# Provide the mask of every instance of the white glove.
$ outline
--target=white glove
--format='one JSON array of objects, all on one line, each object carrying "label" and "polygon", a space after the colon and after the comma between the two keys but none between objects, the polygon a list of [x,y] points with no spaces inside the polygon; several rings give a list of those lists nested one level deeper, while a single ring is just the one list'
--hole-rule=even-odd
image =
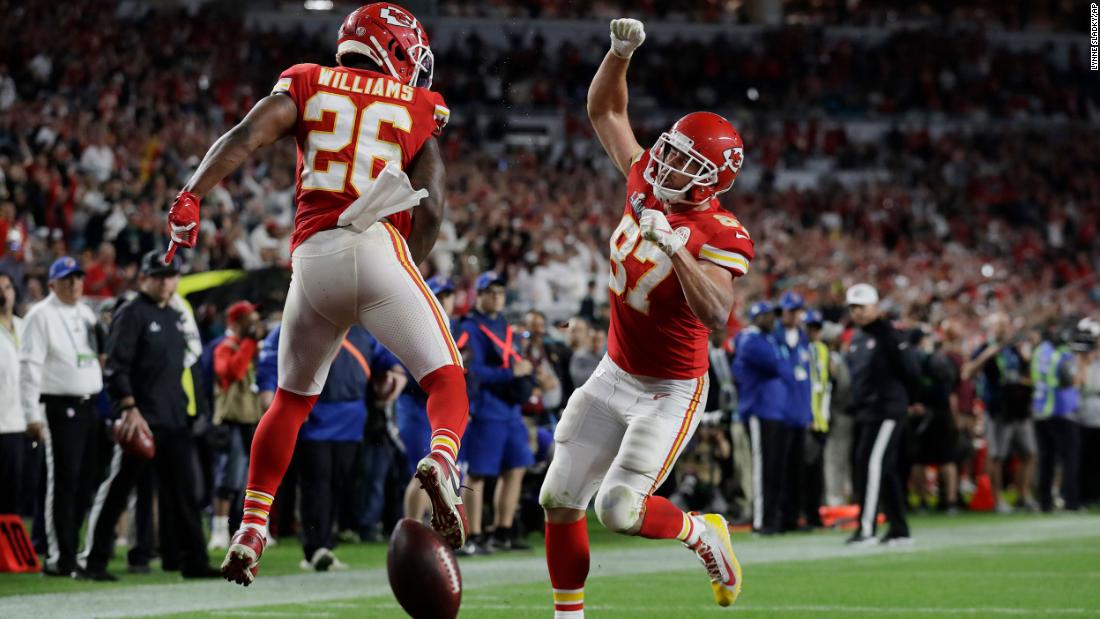
[{"label": "white glove", "polygon": [[629,18],[621,18],[610,21],[611,52],[622,59],[629,59],[634,51],[645,41],[644,25],[641,21]]},{"label": "white glove", "polygon": [[[665,215],[661,211],[653,209],[643,209],[640,218],[640,228],[642,238],[656,244],[668,256],[674,255],[686,244],[687,238],[679,232],[672,229]],[[688,230],[683,228],[684,232]]]}]

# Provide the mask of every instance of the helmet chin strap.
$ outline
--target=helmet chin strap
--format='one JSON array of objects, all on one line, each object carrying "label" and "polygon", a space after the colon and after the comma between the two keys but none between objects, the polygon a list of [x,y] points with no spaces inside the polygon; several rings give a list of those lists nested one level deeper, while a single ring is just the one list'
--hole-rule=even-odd
[{"label": "helmet chin strap", "polygon": [[659,200],[667,205],[682,201],[686,194],[685,190],[671,190],[656,184],[651,184],[653,195]]}]

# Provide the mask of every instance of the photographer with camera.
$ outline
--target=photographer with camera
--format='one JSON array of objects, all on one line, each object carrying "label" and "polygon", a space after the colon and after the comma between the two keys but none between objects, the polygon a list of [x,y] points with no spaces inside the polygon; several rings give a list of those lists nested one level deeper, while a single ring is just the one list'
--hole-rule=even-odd
[{"label": "photographer with camera", "polygon": [[1081,392],[1082,399],[1079,417],[1081,442],[1080,473],[1081,471],[1080,498],[1082,505],[1100,505],[1100,350],[1097,345],[1100,334],[1100,322],[1087,318],[1078,323],[1078,331],[1081,350],[1078,359],[1077,385]]},{"label": "photographer with camera", "polygon": [[997,501],[996,508],[999,513],[1011,513],[1012,507],[1001,497],[1004,486],[1002,477],[1003,465],[1015,448],[1021,462],[1014,483],[1023,506],[1030,508],[1037,506],[1032,495],[1031,482],[1038,445],[1030,407],[1032,388],[1025,359],[1019,347],[1019,334],[1012,334],[1009,317],[1001,311],[989,316],[986,321],[987,341],[975,350],[970,361],[963,366],[961,380],[976,379],[978,393],[985,406],[985,433],[988,449],[988,472]]}]

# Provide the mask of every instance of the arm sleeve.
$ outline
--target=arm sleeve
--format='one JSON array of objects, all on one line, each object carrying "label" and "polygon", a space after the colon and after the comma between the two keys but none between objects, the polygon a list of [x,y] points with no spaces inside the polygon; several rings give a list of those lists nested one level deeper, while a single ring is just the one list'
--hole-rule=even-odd
[{"label": "arm sleeve", "polygon": [[450,115],[450,111],[441,94],[433,91],[428,91],[427,102],[432,106],[432,110],[434,122],[433,136],[437,136],[441,135],[443,129],[449,121]]},{"label": "arm sleeve", "polygon": [[794,376],[789,366],[762,337],[746,337],[739,342],[740,346],[737,355],[744,355],[743,359],[745,364],[761,372],[774,376],[778,376],[786,378],[788,374]]},{"label": "arm sleeve", "polygon": [[880,340],[884,354],[888,363],[904,385],[911,401],[914,400],[921,391],[920,382],[920,368],[911,348],[903,342],[899,334],[890,325],[884,325],[875,336]]},{"label": "arm sleeve", "polygon": [[754,256],[754,244],[747,231],[733,215],[714,213],[714,222],[710,224],[713,234],[699,249],[698,258],[710,262],[727,269],[736,277],[745,275]]},{"label": "arm sleeve", "polygon": [[107,358],[105,377],[109,394],[116,403],[127,397],[133,397],[133,390],[130,376],[139,336],[141,332],[141,319],[134,305],[128,304],[117,313],[112,322],[107,341]]},{"label": "arm sleeve", "polygon": [[300,109],[304,102],[307,86],[306,82],[315,70],[328,71],[331,80],[332,69],[320,69],[319,65],[306,63],[291,66],[282,72],[272,89],[270,95],[284,94],[290,97]]},{"label": "arm sleeve", "polygon": [[42,408],[39,403],[42,374],[42,368],[48,352],[48,336],[43,312],[39,311],[30,316],[26,322],[20,352],[20,391],[25,419],[29,423],[44,423]]},{"label": "arm sleeve", "polygon": [[221,387],[226,388],[230,385],[243,379],[247,374],[250,365],[255,355],[257,346],[256,341],[250,338],[246,338],[240,341],[235,351],[228,341],[224,341],[215,349],[214,360],[215,375]]},{"label": "arm sleeve", "polygon": [[512,370],[508,368],[490,366],[486,362],[486,354],[484,338],[479,334],[472,331],[477,327],[466,323],[463,328],[469,335],[467,347],[471,354],[470,363],[468,367],[469,372],[475,376],[482,385],[500,385],[508,383],[514,379]]},{"label": "arm sleeve", "polygon": [[276,328],[265,338],[261,345],[257,364],[256,383],[259,391],[275,391],[277,387],[278,376],[277,363],[280,329]]}]

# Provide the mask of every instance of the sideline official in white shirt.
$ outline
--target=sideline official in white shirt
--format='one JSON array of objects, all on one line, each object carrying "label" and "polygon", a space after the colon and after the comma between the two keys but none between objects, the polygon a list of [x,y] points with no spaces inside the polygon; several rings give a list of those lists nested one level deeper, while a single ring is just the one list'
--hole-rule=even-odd
[{"label": "sideline official in white shirt", "polygon": [[52,264],[49,271],[50,294],[27,313],[21,345],[21,372],[20,387],[23,410],[31,424],[46,421],[47,429],[45,433],[47,480],[45,515],[49,552],[44,571],[47,575],[68,576],[76,569],[77,536],[93,491],[93,468],[85,464],[94,460],[97,441],[98,421],[94,408],[94,398],[103,388],[102,370],[98,355],[103,346],[103,335],[93,311],[82,303],[84,272],[72,257],[61,257]]},{"label": "sideline official in white shirt", "polygon": [[23,494],[24,463],[28,433],[37,438],[41,435],[41,426],[29,429],[21,406],[19,384],[20,375],[19,352],[20,342],[23,336],[23,320],[13,314],[16,301],[15,282],[9,274],[0,272],[0,514],[18,514]]}]

